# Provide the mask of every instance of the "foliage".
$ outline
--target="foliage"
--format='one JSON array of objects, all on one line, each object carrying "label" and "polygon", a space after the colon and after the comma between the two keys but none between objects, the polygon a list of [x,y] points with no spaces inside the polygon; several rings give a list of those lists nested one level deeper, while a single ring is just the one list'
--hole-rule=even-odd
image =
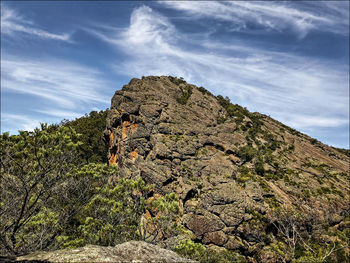
[{"label": "foliage", "polygon": [[193,90],[192,86],[188,85],[183,86],[185,87],[181,86],[180,87],[181,91],[181,95],[178,99],[177,97],[177,102],[183,105],[185,105],[190,97],[191,97],[192,93],[192,88]]},{"label": "foliage", "polygon": [[179,78],[171,76],[168,76],[169,80],[173,83],[177,85],[184,84],[186,84],[186,81],[181,77]]},{"label": "foliage", "polygon": [[141,228],[140,235],[141,233],[141,239],[151,242],[155,241],[157,238],[164,239],[174,236],[184,231],[184,230],[179,221],[179,216],[181,213],[180,211],[179,200],[176,194],[172,193],[164,195],[164,197],[157,195],[149,199],[146,204],[146,208],[151,217],[145,218],[142,223]]},{"label": "foliage", "polygon": [[141,220],[146,211],[156,211],[161,216],[148,218],[161,234],[163,238],[177,233],[179,206],[178,197],[174,194],[170,194],[164,197],[160,197],[153,202],[147,202],[147,198],[152,192],[152,186],[148,185],[140,178],[129,179],[118,177],[118,169],[114,166],[109,167],[105,164],[97,163],[81,164],[78,154],[78,148],[81,144],[79,136],[71,127],[42,125],[41,129],[37,129],[33,132],[22,132],[18,135],[10,136],[6,133],[0,136],[1,153],[0,224],[0,254],[12,254],[27,253],[35,250],[54,249],[65,247],[71,248],[82,246],[86,244],[107,245],[113,245],[130,240],[146,239],[144,234],[148,226],[142,224]]},{"label": "foliage", "polygon": [[345,155],[349,157],[350,157],[350,149],[346,149],[333,147],[332,148]]},{"label": "foliage", "polygon": [[198,86],[198,89],[203,95],[207,95],[205,94],[213,96],[211,92],[210,92],[206,89],[204,87],[200,86],[199,88]]},{"label": "foliage", "polygon": [[329,227],[321,220],[317,214],[307,213],[300,213],[293,209],[292,208],[276,208],[270,216],[270,221],[277,231],[276,239],[274,243],[270,245],[270,247],[274,253],[278,256],[281,262],[331,262],[344,262],[345,258],[349,257],[349,251],[345,250],[350,239],[350,231],[345,230],[344,232],[336,231],[333,238],[328,237],[328,241],[325,241],[325,229]]},{"label": "foliage", "polygon": [[182,240],[174,249],[177,253],[185,257],[200,261],[204,258],[206,250],[205,246],[203,244],[192,242],[194,241],[190,240],[186,239],[188,240]]},{"label": "foliage", "polygon": [[236,123],[241,123],[243,120],[245,116],[250,116],[250,112],[245,108],[242,107],[237,104],[233,104],[231,103],[229,98],[227,97],[224,98],[223,96],[219,95],[217,97],[218,103],[226,110],[229,117],[235,117],[236,119]]},{"label": "foliage", "polygon": [[258,175],[263,176],[265,172],[264,167],[264,162],[262,157],[260,155],[259,157],[255,163],[255,171]]},{"label": "foliage", "polygon": [[250,161],[254,158],[257,153],[257,152],[252,146],[248,145],[240,147],[237,153],[240,158],[245,162],[249,162]]},{"label": "foliage", "polygon": [[192,240],[182,240],[174,249],[177,253],[184,257],[204,263],[212,263],[217,262],[224,263],[235,262],[239,262],[243,263],[246,262],[245,257],[240,255],[237,253],[226,249],[218,250],[211,249],[207,248],[202,244],[193,242]]},{"label": "foliage", "polygon": [[107,163],[107,156],[105,147],[102,139],[106,124],[106,118],[109,110],[99,111],[100,112],[94,111],[90,112],[89,114],[71,121],[66,120],[61,123],[62,126],[71,127],[78,133],[81,134],[80,140],[82,143],[79,147],[79,154],[82,161],[86,163],[95,162],[100,162]]},{"label": "foliage", "polygon": [[[77,149],[81,143],[78,139],[78,134],[72,129],[68,127],[58,127],[55,125],[48,126],[42,123],[40,130],[39,127],[32,132],[20,131],[18,135],[10,136],[6,133],[0,135],[1,163],[1,186],[0,197],[4,205],[0,207],[0,236],[2,245],[10,252],[25,250],[33,248],[30,245],[19,248],[19,240],[23,239],[22,235],[25,228],[29,227],[35,220],[39,220],[41,212],[52,197],[54,191],[56,186],[61,183],[67,173],[70,172],[78,161],[77,154]],[[54,233],[53,236],[47,236],[37,245],[44,246],[53,239]],[[58,215],[53,214],[49,211],[45,211],[49,219],[54,221],[59,220]]]},{"label": "foliage", "polygon": [[145,184],[141,178],[131,179],[119,178],[114,186],[107,182],[108,177],[102,175],[100,171],[105,169],[110,171],[117,168],[99,164],[91,164],[70,175],[76,180],[90,180],[90,191],[87,195],[85,192],[85,201],[74,218],[76,226],[74,229],[62,233],[58,238],[63,241],[62,245],[69,248],[90,244],[109,246],[113,246],[119,243],[131,240],[137,240],[139,237],[139,226],[141,217],[145,211],[145,206],[146,194],[150,191],[151,187]]}]

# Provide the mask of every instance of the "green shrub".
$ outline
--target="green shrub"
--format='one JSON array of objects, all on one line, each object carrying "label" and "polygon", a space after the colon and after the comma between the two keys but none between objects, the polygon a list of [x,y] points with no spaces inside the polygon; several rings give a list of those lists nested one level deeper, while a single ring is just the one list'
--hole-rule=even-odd
[{"label": "green shrub", "polygon": [[77,133],[81,134],[80,138],[81,144],[78,148],[79,152],[79,156],[83,162],[88,163],[92,162],[97,163],[97,162],[106,163],[107,161],[107,152],[103,140],[102,141],[104,131],[106,126],[106,121],[108,110],[104,110],[99,112],[95,111],[90,112],[89,114],[71,121],[66,120],[62,121],[60,125],[73,128]]},{"label": "green shrub", "polygon": [[206,255],[206,249],[204,245],[200,243],[196,243],[191,240],[182,240],[178,245],[174,247],[174,250],[179,254],[184,257],[188,258],[202,262],[205,259]]},{"label": "green shrub", "polygon": [[185,105],[190,97],[191,97],[192,93],[192,86],[188,85],[184,86],[186,87],[182,87],[180,86],[181,91],[181,95],[178,99],[177,97],[177,102],[183,105]]},{"label": "green shrub", "polygon": [[250,161],[254,158],[257,153],[257,152],[252,146],[248,145],[242,147],[240,147],[237,152],[238,156],[245,162],[249,162]]},{"label": "green shrub", "polygon": [[318,140],[316,139],[312,139],[314,138],[310,139],[311,144],[316,145],[314,144],[318,143]]},{"label": "green shrub", "polygon": [[202,87],[198,87],[198,90],[204,95],[212,95],[211,92],[208,91],[208,90],[201,86]]},{"label": "green shrub", "polygon": [[168,79],[173,83],[177,85],[184,84],[186,84],[186,81],[181,77],[179,78],[171,76],[168,76]]},{"label": "green shrub", "polygon": [[350,157],[350,149],[345,149],[341,148],[331,147],[341,153],[346,155],[346,156]]},{"label": "green shrub", "polygon": [[255,163],[255,171],[258,175],[263,176],[265,172],[264,166],[264,162],[262,158],[260,156],[257,161]]},{"label": "green shrub", "polygon": [[204,263],[217,263],[215,262],[225,263],[238,262],[242,263],[247,262],[244,256],[232,251],[226,249],[218,250],[211,249],[207,248],[202,244],[193,242],[192,240],[182,240],[174,249],[177,253],[184,257]]}]

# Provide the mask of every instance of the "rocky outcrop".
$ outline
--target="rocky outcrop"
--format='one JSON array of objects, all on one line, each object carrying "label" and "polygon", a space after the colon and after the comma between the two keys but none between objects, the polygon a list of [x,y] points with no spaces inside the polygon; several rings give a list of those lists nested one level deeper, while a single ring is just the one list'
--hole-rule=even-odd
[{"label": "rocky outcrop", "polygon": [[216,97],[206,90],[187,83],[181,79],[163,76],[159,77],[150,76],[139,79],[133,79],[113,96],[104,137],[109,150],[108,156],[109,164],[119,166],[121,175],[128,177],[140,176],[148,183],[155,185],[155,192],[159,194],[174,192],[180,197],[184,212],[182,223],[194,235],[195,239],[205,244],[239,250],[249,256],[256,254],[258,258],[274,258],[269,251],[257,252],[265,244],[270,242],[268,219],[271,210],[277,207],[292,208],[304,213],[311,213],[325,220],[333,214],[345,218],[349,210],[348,202],[349,158],[332,148],[314,141],[309,137],[294,130],[262,114],[252,113],[237,105],[229,105],[221,98]]},{"label": "rocky outcrop", "polygon": [[185,263],[196,262],[181,257],[174,252],[169,250],[163,249],[155,245],[139,241],[131,241],[112,247],[106,247],[91,245],[75,249],[66,249],[49,252],[39,252],[16,258],[18,262],[72,262],[80,263],[103,262],[124,263],[133,262],[148,263],[155,262],[159,263],[163,262],[166,263],[170,262],[179,263]]}]

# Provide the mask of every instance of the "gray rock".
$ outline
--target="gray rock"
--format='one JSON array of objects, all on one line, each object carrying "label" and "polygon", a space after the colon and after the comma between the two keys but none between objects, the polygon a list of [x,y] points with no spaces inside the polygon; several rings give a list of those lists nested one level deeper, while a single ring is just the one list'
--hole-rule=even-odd
[{"label": "gray rock", "polygon": [[[253,254],[260,249],[260,240],[265,239],[264,232],[270,211],[280,204],[286,208],[294,207],[300,211],[318,212],[321,208],[324,215],[329,215],[334,203],[337,211],[331,213],[339,215],[348,208],[349,194],[344,186],[348,185],[349,177],[348,164],[350,158],[325,145],[313,145],[308,136],[298,133],[265,115],[248,112],[236,105],[230,117],[215,96],[181,80],[163,76],[150,76],[139,79],[133,79],[113,96],[104,136],[109,150],[109,165],[118,165],[121,176],[130,177],[140,175],[147,183],[156,185],[154,193],[163,194],[174,192],[179,196],[184,214],[182,220],[183,225],[195,235],[198,241],[232,249],[247,249]],[[303,198],[305,190],[317,193],[321,187],[333,188],[341,194],[327,196],[315,195],[308,199]],[[303,167],[306,162],[329,167],[326,179],[321,170]],[[241,156],[242,147],[249,146],[253,155],[249,160]],[[263,169],[265,174],[256,172],[258,158],[264,159]],[[182,98],[184,89],[192,90],[187,99]],[[330,220],[336,224],[341,221],[344,216]],[[265,258],[270,257],[270,253],[261,256]],[[332,175],[335,183],[329,183]],[[310,209],[304,209],[305,201]],[[323,177],[322,187],[318,182]],[[254,245],[248,246],[248,241]]]},{"label": "gray rock", "polygon": [[35,260],[39,261],[58,262],[75,262],[79,263],[88,262],[101,262],[128,263],[126,262],[135,263],[148,263],[155,262],[159,263],[162,262],[166,263],[171,262],[176,263],[181,262],[185,263],[196,262],[191,260],[180,257],[179,255],[172,251],[164,249],[148,243],[139,241],[131,241],[112,247],[107,247],[91,245],[75,249],[66,249],[48,252],[38,252],[16,258],[19,260],[24,260],[31,261]]}]

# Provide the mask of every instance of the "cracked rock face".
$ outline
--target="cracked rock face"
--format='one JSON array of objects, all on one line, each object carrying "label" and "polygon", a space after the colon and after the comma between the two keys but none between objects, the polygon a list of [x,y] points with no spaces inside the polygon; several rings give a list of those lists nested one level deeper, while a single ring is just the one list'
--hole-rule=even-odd
[{"label": "cracked rock face", "polygon": [[[243,160],[238,153],[239,148],[248,145],[247,136],[252,120],[246,116],[240,124],[229,118],[226,111],[219,103],[216,97],[211,94],[183,81],[165,76],[157,77],[151,76],[140,79],[133,79],[113,96],[104,138],[109,150],[108,155],[109,165],[118,165],[122,176],[131,177],[140,175],[147,183],[155,185],[155,192],[162,194],[174,192],[180,197],[184,210],[183,225],[193,232],[197,239],[205,243],[233,249],[251,250],[256,248],[261,241],[259,231],[246,223],[253,222],[251,210],[264,216],[269,210],[268,200],[275,199],[279,204],[287,206],[293,203],[301,206],[300,195],[300,187],[289,185],[282,180],[270,182],[256,175],[258,181],[250,180],[241,181],[237,179],[243,177],[240,169],[243,165],[254,174],[254,161]],[[345,173],[345,177],[335,187],[344,192],[341,185],[348,178],[347,163],[350,159],[327,146],[315,147],[309,143],[309,138],[305,135],[298,137],[291,132],[285,131],[281,124],[264,115],[257,114],[263,123],[263,131],[281,142],[273,154],[280,160],[284,170],[298,171],[297,184],[300,185],[315,180],[315,188],[317,181],[313,176],[319,172],[306,168],[301,169],[303,160],[320,161],[328,164],[337,173]],[[260,140],[260,146],[268,143],[268,136],[261,137],[257,134],[252,146],[258,149],[259,145],[254,143]],[[274,164],[264,163],[264,169],[274,174]],[[322,199],[315,198],[313,204],[326,204]],[[345,207],[344,201],[336,199],[340,207]],[[295,149],[293,153],[287,150],[292,143]],[[312,209],[311,203],[305,206],[304,202],[305,209]]]},{"label": "cracked rock face", "polygon": [[185,105],[177,102],[182,93],[181,89],[185,84],[176,85],[166,77],[148,77],[141,80],[133,79],[119,91],[117,91],[112,99],[111,110],[107,122],[107,128],[105,132],[105,139],[109,148],[109,164],[119,166],[123,175],[132,177],[140,174],[147,182],[155,184],[160,193],[175,191],[184,199],[198,191],[198,187],[193,181],[206,181],[201,187],[211,187],[216,184],[228,182],[230,177],[234,175],[236,169],[232,169],[232,164],[240,161],[231,148],[233,143],[244,140],[241,135],[233,133],[235,126],[222,124],[219,130],[216,126],[217,119],[225,115],[225,111],[218,103],[215,97],[209,94],[203,94],[196,87],[192,85],[192,93]]}]

